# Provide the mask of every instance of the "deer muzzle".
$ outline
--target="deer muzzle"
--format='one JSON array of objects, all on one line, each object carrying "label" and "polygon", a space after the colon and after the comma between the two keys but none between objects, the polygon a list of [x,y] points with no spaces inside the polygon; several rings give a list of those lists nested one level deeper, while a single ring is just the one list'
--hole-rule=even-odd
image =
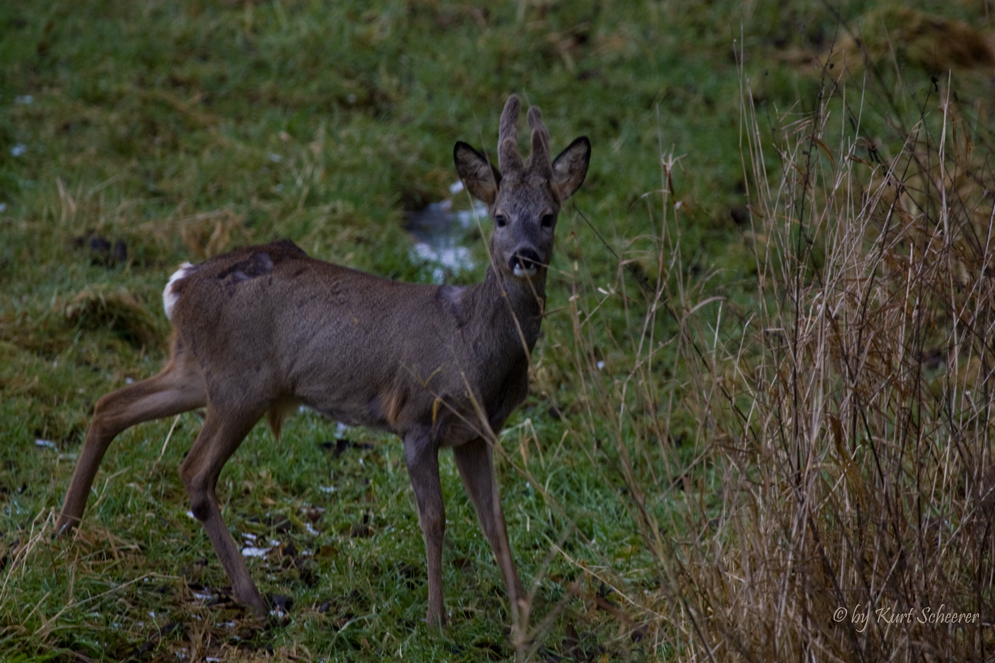
[{"label": "deer muzzle", "polygon": [[542,262],[536,251],[530,248],[518,249],[509,260],[509,266],[514,275],[519,278],[531,277],[536,274]]}]

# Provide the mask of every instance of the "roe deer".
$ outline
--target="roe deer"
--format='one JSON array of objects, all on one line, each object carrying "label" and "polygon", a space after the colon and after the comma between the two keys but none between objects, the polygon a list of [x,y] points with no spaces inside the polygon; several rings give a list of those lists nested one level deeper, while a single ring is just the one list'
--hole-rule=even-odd
[{"label": "roe deer", "polygon": [[401,436],[426,547],[428,590],[427,622],[440,625],[444,622],[441,558],[445,522],[438,463],[439,447],[449,447],[503,575],[514,618],[527,599],[513,562],[493,471],[495,435],[511,412],[527,396],[529,359],[540,330],[545,298],[545,284],[560,204],[583,183],[591,156],[588,138],[578,138],[551,162],[548,135],[537,106],[530,108],[531,154],[524,164],[515,143],[520,99],[510,96],[500,119],[498,150],[500,170],[466,143],[455,143],[455,168],[468,191],[486,204],[495,226],[490,244],[490,265],[483,283],[466,287],[400,283],[310,258],[290,240],[243,248],[196,265],[185,264],[170,279],[164,291],[165,310],[172,323],[171,357],[161,373],[100,398],[55,529],[66,533],[80,522],[96,471],[110,442],[121,431],[136,424],[206,406],[206,421],[179,470],[195,517],[202,522],[231,583],[235,598],[262,617],[268,610],[221,515],[215,491],[221,468],[264,414],[278,437],[282,415],[301,403],[341,422],[385,428]]}]

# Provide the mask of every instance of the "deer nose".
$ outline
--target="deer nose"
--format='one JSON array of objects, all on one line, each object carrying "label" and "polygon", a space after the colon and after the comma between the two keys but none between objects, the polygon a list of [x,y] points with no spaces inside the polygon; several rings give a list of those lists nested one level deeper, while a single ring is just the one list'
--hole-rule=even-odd
[{"label": "deer nose", "polygon": [[533,277],[542,263],[536,251],[530,248],[524,248],[516,251],[509,261],[509,266],[516,277]]}]

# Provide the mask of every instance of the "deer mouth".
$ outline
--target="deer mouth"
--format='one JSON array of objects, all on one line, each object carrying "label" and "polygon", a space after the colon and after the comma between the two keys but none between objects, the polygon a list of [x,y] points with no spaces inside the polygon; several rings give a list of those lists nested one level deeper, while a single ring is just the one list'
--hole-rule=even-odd
[{"label": "deer mouth", "polygon": [[515,277],[522,278],[530,278],[536,275],[541,264],[539,257],[535,251],[530,249],[525,249],[515,253],[509,261],[509,266]]}]

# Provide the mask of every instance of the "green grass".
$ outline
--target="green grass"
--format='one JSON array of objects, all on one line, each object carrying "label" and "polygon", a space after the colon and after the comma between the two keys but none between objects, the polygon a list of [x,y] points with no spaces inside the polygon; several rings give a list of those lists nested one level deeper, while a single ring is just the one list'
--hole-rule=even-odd
[{"label": "green grass", "polygon": [[[929,1],[921,11],[974,26],[960,37],[937,40],[920,19],[881,3],[633,3],[529,1],[511,3],[379,2],[106,2],[0,3],[0,501],[0,649],[9,660],[505,660],[684,660],[724,643],[726,654],[756,661],[774,655],[749,640],[765,628],[742,615],[771,609],[724,584],[746,574],[750,532],[782,536],[736,518],[745,512],[776,514],[789,500],[756,506],[748,496],[788,485],[777,448],[748,442],[786,410],[773,394],[779,346],[757,328],[762,303],[786,317],[762,320],[774,329],[811,303],[783,284],[815,284],[834,263],[833,223],[818,221],[811,208],[835,190],[828,174],[812,190],[798,185],[811,172],[839,173],[846,161],[873,191],[873,161],[915,165],[905,182],[921,193],[940,158],[958,158],[966,179],[943,185],[983,207],[991,202],[964,182],[990,183],[991,70],[982,53],[967,63],[937,45],[993,38],[987,9]],[[97,397],[157,371],[165,358],[168,326],[161,309],[161,288],[178,263],[285,236],[318,257],[405,281],[429,280],[432,269],[412,259],[403,213],[450,196],[453,144],[459,139],[494,152],[499,110],[511,91],[542,107],[556,152],[578,135],[589,135],[594,151],[587,182],[561,215],[544,330],[534,361],[532,393],[503,433],[499,476],[513,550],[526,586],[536,594],[527,642],[516,651],[500,576],[447,453],[442,463],[448,527],[443,562],[449,625],[441,634],[423,625],[427,596],[422,538],[398,439],[301,414],[287,423],[279,446],[258,426],[223,471],[218,491],[231,532],[254,534],[271,552],[248,563],[262,593],[290,599],[286,613],[260,628],[224,592],[227,580],[188,504],[176,470],[201,422],[197,413],[139,426],[118,436],[101,466],[79,535],[65,541],[48,538]],[[939,314],[918,330],[925,353],[939,349],[956,316]],[[944,95],[952,87],[961,118],[942,153]],[[960,379],[943,368],[929,387],[942,396]],[[818,65],[845,47],[850,75]],[[990,442],[984,437],[969,468],[990,464]],[[485,241],[472,233],[468,240],[483,266]],[[875,449],[865,430],[848,441]],[[918,126],[922,144],[903,147]],[[976,641],[992,650],[990,631]],[[937,200],[916,198],[928,212]]]}]

